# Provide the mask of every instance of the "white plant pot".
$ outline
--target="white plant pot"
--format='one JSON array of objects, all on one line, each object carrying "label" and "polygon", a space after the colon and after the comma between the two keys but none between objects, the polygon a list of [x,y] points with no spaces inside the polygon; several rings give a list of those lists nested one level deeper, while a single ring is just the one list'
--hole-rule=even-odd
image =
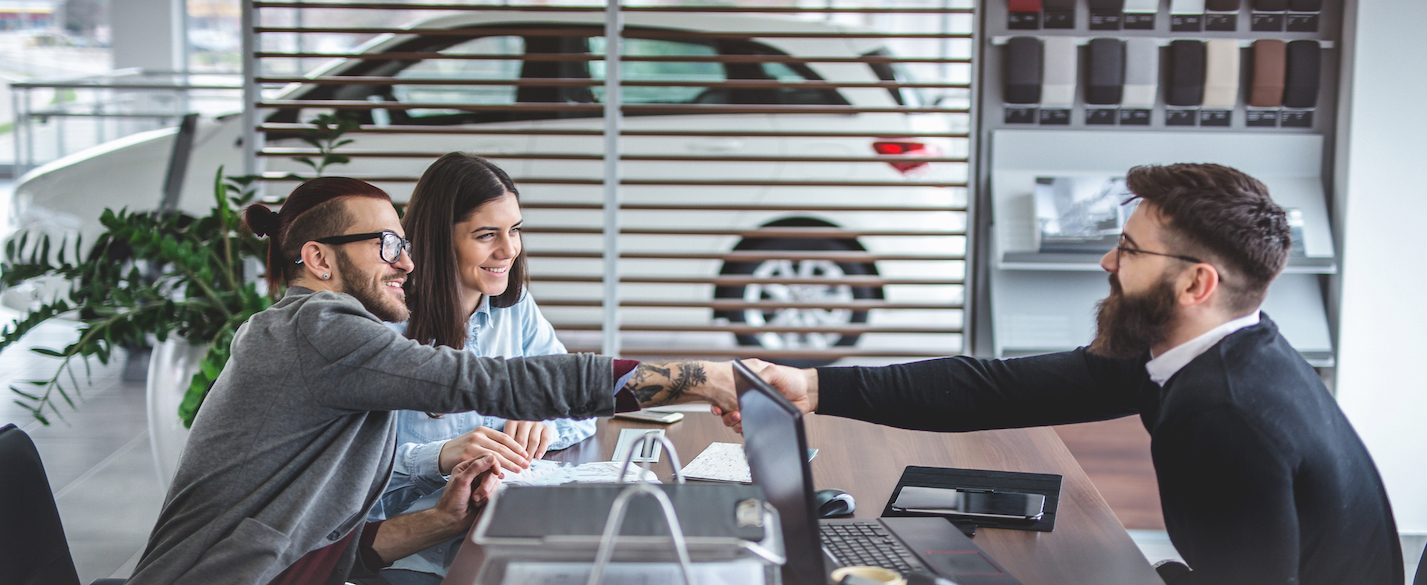
[{"label": "white plant pot", "polygon": [[161,489],[166,493],[170,485],[189,433],[178,416],[178,410],[192,376],[198,371],[200,362],[207,349],[207,345],[196,345],[182,339],[172,338],[167,341],[156,344],[151,353],[146,386],[147,417],[153,455]]}]

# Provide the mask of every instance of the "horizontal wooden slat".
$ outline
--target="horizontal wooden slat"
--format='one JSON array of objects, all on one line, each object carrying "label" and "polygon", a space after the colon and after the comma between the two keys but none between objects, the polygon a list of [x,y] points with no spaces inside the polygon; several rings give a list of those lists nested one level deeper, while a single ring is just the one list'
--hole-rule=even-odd
[{"label": "horizontal wooden slat", "polygon": [[[964,285],[963,279],[890,278],[878,276],[845,276],[833,278],[815,277],[758,277],[743,275],[723,275],[715,277],[638,277],[626,276],[619,279],[620,284],[710,284],[718,286],[732,286],[781,284],[788,285],[840,285],[863,286],[916,285]],[[540,274],[531,276],[531,282],[598,283],[603,282],[603,277],[595,275],[556,275]]]},{"label": "horizontal wooden slat", "polygon": [[[973,39],[972,35],[967,33],[889,33],[865,31],[812,32],[771,31],[749,32],[720,32],[656,29],[640,29],[634,34],[626,34],[627,38],[672,39],[740,39],[747,40],[763,38],[810,39],[837,39],[852,38],[885,39]],[[567,36],[571,31],[558,28],[526,28],[501,26],[496,27],[444,28],[416,27],[409,28],[391,27],[254,27],[254,33],[371,35],[386,34],[452,37],[470,37],[490,35],[493,31],[503,35],[534,36]]]},{"label": "horizontal wooden slat", "polygon": [[[821,63],[856,63],[879,64],[908,63],[948,64],[971,64],[972,60],[968,58],[940,57],[894,56],[872,54],[856,57],[832,57],[777,55],[625,55],[621,62],[737,63],[791,63],[798,64]],[[257,58],[383,60],[512,60],[515,56],[508,54],[487,54],[449,53],[426,51],[394,51],[374,53],[364,52],[295,52],[261,51],[254,54]],[[527,53],[518,57],[524,62],[593,62],[606,60],[603,55],[584,53]]]},{"label": "horizontal wooden slat", "polygon": [[[666,211],[683,212],[700,211],[719,212],[742,211],[805,211],[828,212],[912,212],[917,213],[947,211],[956,212],[966,212],[965,206],[901,205],[859,205],[835,206],[768,204],[761,203],[753,204],[634,204],[626,203],[619,206],[622,211]],[[521,206],[526,209],[586,210],[586,211],[603,210],[603,204],[536,202],[522,202]]]},{"label": "horizontal wooden slat", "polygon": [[[586,13],[603,12],[603,6],[488,4],[417,4],[374,2],[345,2],[337,3],[256,1],[255,8],[304,9],[418,10],[453,11],[489,11],[555,13]],[[621,12],[638,13],[773,13],[859,14],[973,14],[972,8],[907,7],[861,8],[750,6],[710,6],[621,6]]]},{"label": "horizontal wooden slat", "polygon": [[[963,139],[970,138],[968,133],[930,133],[902,132],[898,133],[857,131],[846,132],[832,131],[776,131],[685,129],[672,128],[663,130],[624,130],[619,134],[623,137],[728,137],[753,138],[809,137],[816,138],[864,138],[897,139],[934,138]],[[387,126],[363,125],[349,131],[348,134],[421,134],[482,136],[486,135],[549,136],[603,136],[602,130],[517,127],[492,127],[479,125],[447,126],[391,125]],[[258,129],[265,132],[308,132],[315,128],[310,124],[286,123],[265,123]]]},{"label": "horizontal wooden slat", "polygon": [[[933,163],[968,163],[967,157],[899,155],[867,156],[751,156],[729,155],[649,155],[625,154],[619,158],[623,161],[652,162],[814,162],[837,163],[868,162],[895,163],[922,162]],[[604,160],[603,154],[551,153],[477,153],[487,159],[598,161]],[[400,151],[363,151],[343,150],[340,155],[351,158],[398,158],[435,159],[446,154],[446,152]],[[260,156],[287,158],[294,157],[319,157],[322,153],[312,148],[295,148],[269,147],[258,152]]]},{"label": "horizontal wooden slat", "polygon": [[[965,230],[853,230],[837,228],[815,227],[770,227],[749,229],[689,229],[671,228],[659,229],[637,228],[622,228],[619,233],[625,235],[682,236],[732,236],[766,238],[815,239],[853,239],[872,236],[937,237],[965,236]],[[564,227],[541,226],[522,229],[527,234],[598,235],[605,233],[602,228]]]},{"label": "horizontal wooden slat", "polygon": [[[670,301],[641,301],[627,300],[620,302],[620,307],[637,308],[710,308],[716,310],[733,310],[756,309],[763,310],[786,309],[797,309],[902,310],[907,309],[930,310],[959,310],[964,308],[960,303],[925,303],[891,302],[879,300],[864,300],[845,302],[782,302],[768,301],[750,302],[738,300]],[[542,298],[538,304],[549,307],[602,307],[602,301],[597,299],[556,299]]]},{"label": "horizontal wooden slat", "polygon": [[[854,335],[872,333],[925,334],[946,334],[963,333],[960,327],[904,327],[882,326],[859,326],[855,325],[824,327],[792,326],[755,326],[743,324],[668,325],[642,325],[620,324],[620,331],[643,332],[715,332],[741,334],[782,333],[816,334],[823,333]],[[580,331],[601,331],[601,324],[554,323],[555,330]]]},{"label": "horizontal wooden slat", "polygon": [[[647,114],[687,115],[712,114],[793,114],[926,113],[964,114],[970,111],[966,108],[914,107],[862,107],[831,105],[746,105],[724,104],[626,104],[620,110],[628,115]],[[343,110],[428,109],[480,112],[584,112],[601,113],[604,105],[596,103],[523,103],[515,104],[417,103],[372,102],[359,100],[266,100],[257,103],[257,107],[279,109],[312,108]]]},{"label": "horizontal wooden slat", "polygon": [[[961,254],[877,254],[853,251],[824,251],[778,250],[774,251],[735,251],[722,253],[712,252],[621,252],[620,259],[701,260],[721,260],[729,262],[755,262],[769,260],[826,260],[840,262],[864,263],[878,261],[902,260],[913,261],[955,261],[965,259]],[[529,250],[527,256],[533,258],[574,258],[593,259],[602,258],[602,251],[543,251]]]},{"label": "horizontal wooden slat", "polygon": [[[665,357],[719,357],[756,358],[769,360],[809,358],[833,359],[867,357],[890,358],[927,358],[942,357],[959,353],[959,348],[927,348],[919,350],[871,349],[857,349],[838,347],[819,350],[769,350],[747,346],[720,348],[643,348],[626,346],[621,349],[621,357],[630,358]],[[567,346],[567,350],[573,353],[599,353],[600,347]]]},{"label": "horizontal wooden slat", "polygon": [[[820,181],[694,180],[666,179],[624,179],[619,184],[627,186],[657,186],[680,187],[705,186],[716,187],[829,187],[852,188],[890,187],[968,187],[966,182],[896,181]],[[513,180],[518,184],[577,185],[603,185],[602,179],[556,178],[544,178],[530,177]],[[414,175],[398,176],[377,176],[350,174],[346,176],[372,182],[390,183],[415,182],[420,178]],[[286,173],[268,172],[261,175],[262,180],[270,182],[301,182],[314,177]]]},{"label": "horizontal wooden slat", "polygon": [[[513,86],[536,87],[602,87],[605,81],[594,79],[556,78],[483,79],[459,78],[403,78],[384,76],[276,77],[257,77],[257,83],[287,84],[294,83],[314,85],[369,85],[378,86],[399,85],[422,86]],[[747,79],[727,79],[723,80],[626,80],[621,82],[622,87],[699,87],[722,88],[785,89],[837,89],[841,88],[876,89],[970,89],[969,83],[832,82],[816,80],[787,81]]]}]

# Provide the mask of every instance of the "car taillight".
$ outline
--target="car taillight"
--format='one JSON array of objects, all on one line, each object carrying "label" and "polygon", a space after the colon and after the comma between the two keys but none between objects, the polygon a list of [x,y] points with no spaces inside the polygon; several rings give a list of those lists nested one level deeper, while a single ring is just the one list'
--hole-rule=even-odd
[{"label": "car taillight", "polygon": [[[909,141],[878,141],[873,143],[874,150],[881,155],[919,157],[932,157],[941,154],[935,146],[921,142]],[[923,171],[931,165],[929,161],[887,161],[890,165],[902,174],[907,175]]]}]

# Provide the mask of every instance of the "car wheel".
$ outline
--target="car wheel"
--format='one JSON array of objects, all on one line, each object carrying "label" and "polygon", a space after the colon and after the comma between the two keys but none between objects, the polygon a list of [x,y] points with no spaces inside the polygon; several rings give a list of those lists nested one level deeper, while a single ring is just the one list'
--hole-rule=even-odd
[{"label": "car wheel", "polygon": [[[856,286],[844,284],[791,284],[772,283],[715,287],[716,300],[769,301],[838,304],[860,299],[883,299],[882,287]],[[833,327],[865,323],[868,317],[867,312],[848,309],[792,308],[762,310],[750,309],[717,311],[715,316],[727,319],[732,324],[746,324],[756,327]],[[835,279],[848,276],[877,274],[875,266],[869,263],[856,263],[821,260],[771,259],[757,262],[729,262],[724,264],[720,275],[749,275],[760,278],[794,277]],[[770,350],[793,350],[816,351],[855,345],[861,335],[833,333],[800,333],[770,331],[759,333],[736,333],[738,344]],[[795,239],[749,239],[740,243],[734,250],[845,251],[862,249],[855,244],[837,240]],[[816,358],[769,359],[793,367],[814,367],[832,363],[836,359]]]}]

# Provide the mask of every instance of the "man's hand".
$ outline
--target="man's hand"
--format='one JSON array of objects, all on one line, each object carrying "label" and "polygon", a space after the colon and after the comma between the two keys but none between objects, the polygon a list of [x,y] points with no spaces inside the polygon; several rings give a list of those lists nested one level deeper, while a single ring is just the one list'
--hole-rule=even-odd
[{"label": "man's hand", "polygon": [[508,420],[504,427],[504,433],[511,437],[518,445],[522,446],[526,453],[531,454],[532,459],[538,459],[544,456],[549,446],[554,440],[557,434],[554,428],[545,423],[537,421],[524,421]]},{"label": "man's hand", "polygon": [[493,454],[488,453],[483,456],[466,460],[456,465],[445,487],[441,497],[432,509],[444,513],[453,524],[460,525],[462,530],[468,529],[480,509],[500,485],[503,474]]},{"label": "man's hand", "polygon": [[527,450],[510,435],[487,427],[479,427],[448,441],[442,446],[438,464],[443,475],[451,475],[453,469],[459,462],[489,454],[493,455],[498,465],[502,468],[515,472],[519,472],[529,467],[530,458]]},{"label": "man's hand", "polygon": [[480,457],[469,459],[455,465],[441,497],[433,508],[400,515],[383,522],[378,528],[372,548],[384,561],[391,562],[454,538],[469,530],[480,509],[499,486],[502,475],[494,454],[487,453]]},{"label": "man's hand", "polygon": [[706,401],[725,412],[737,411],[738,405],[731,364],[727,362],[693,361],[674,361],[670,362],[643,362],[638,365],[626,386],[632,391],[642,407],[651,407],[684,402]]},{"label": "man's hand", "polygon": [[800,369],[763,362],[759,360],[745,360],[745,364],[752,369],[771,386],[779,391],[791,402],[805,413],[817,411],[818,402],[818,374],[816,368]]}]

